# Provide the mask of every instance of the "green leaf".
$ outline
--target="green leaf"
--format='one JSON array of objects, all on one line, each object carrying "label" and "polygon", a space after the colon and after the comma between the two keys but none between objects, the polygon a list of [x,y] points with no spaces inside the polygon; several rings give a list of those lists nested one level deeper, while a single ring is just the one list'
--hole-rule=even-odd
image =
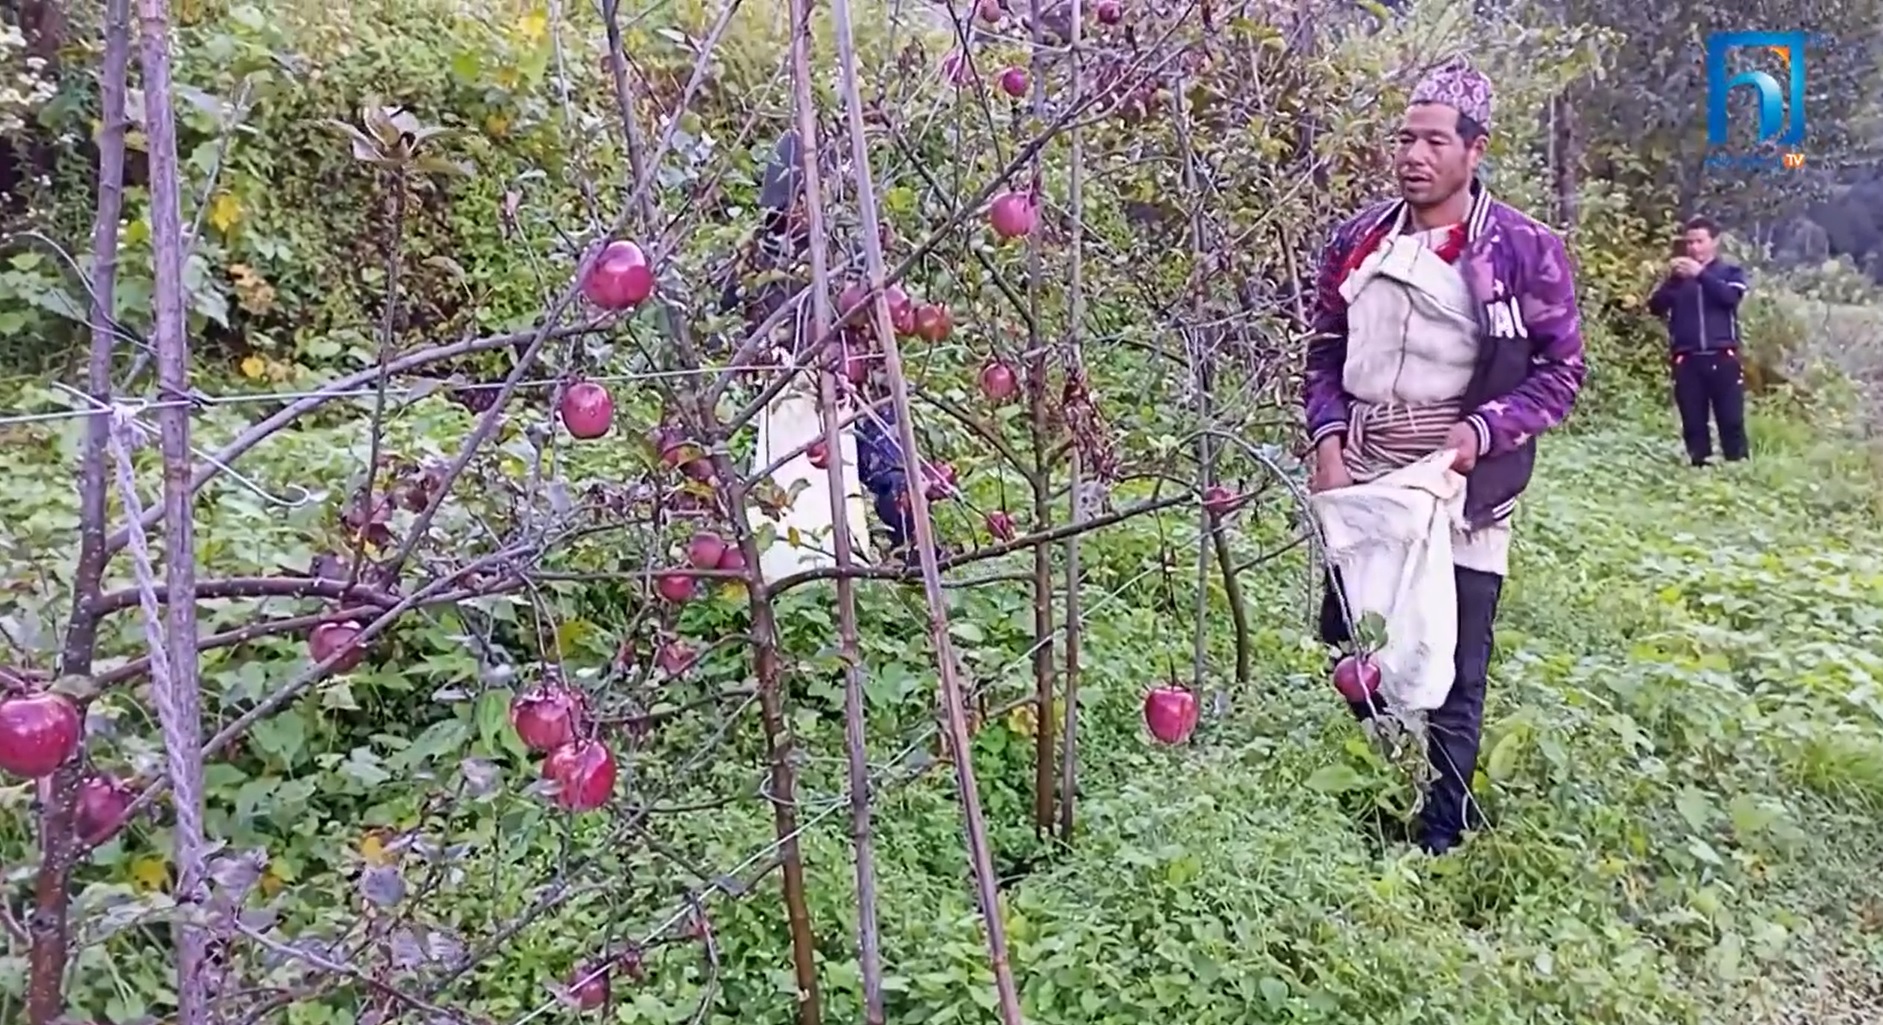
[{"label": "green leaf", "polygon": [[1675,808],[1691,828],[1696,831],[1703,831],[1709,828],[1716,814],[1714,806],[1709,797],[1694,787],[1689,786],[1682,789],[1675,799]]},{"label": "green leaf", "polygon": [[1323,767],[1312,774],[1304,784],[1307,788],[1318,792],[1334,794],[1348,792],[1362,787],[1366,781],[1349,765],[1342,763],[1335,763]]},{"label": "green leaf", "polygon": [[256,749],[273,758],[286,767],[292,767],[300,760],[305,751],[307,732],[305,719],[295,711],[288,711],[270,718],[263,719],[252,726],[249,733],[249,739]]}]

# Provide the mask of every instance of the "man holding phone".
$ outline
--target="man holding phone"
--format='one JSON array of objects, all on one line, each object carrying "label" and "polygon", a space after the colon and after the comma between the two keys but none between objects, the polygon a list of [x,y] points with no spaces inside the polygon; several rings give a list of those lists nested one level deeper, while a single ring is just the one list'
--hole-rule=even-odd
[{"label": "man holding phone", "polygon": [[1745,459],[1749,454],[1744,415],[1744,379],[1740,360],[1737,310],[1749,287],[1743,269],[1718,257],[1719,226],[1707,217],[1695,217],[1687,222],[1665,278],[1648,300],[1649,312],[1668,323],[1674,397],[1681,420],[1683,440],[1693,466],[1708,466],[1712,453],[1712,422],[1717,422],[1721,453],[1728,462]]}]

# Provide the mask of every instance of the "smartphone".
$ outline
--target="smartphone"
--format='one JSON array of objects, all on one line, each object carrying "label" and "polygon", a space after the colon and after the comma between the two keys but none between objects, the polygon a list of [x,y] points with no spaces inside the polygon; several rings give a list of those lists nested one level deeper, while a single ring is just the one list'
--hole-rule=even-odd
[{"label": "smartphone", "polygon": [[1677,238],[1670,243],[1670,257],[1684,257],[1688,255],[1688,246],[1685,238]]}]

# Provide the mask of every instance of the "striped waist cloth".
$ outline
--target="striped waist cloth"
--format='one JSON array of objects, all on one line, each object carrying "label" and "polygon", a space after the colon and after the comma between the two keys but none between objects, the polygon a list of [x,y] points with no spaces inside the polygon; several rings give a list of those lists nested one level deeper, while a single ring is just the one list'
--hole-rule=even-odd
[{"label": "striped waist cloth", "polygon": [[1455,402],[1412,405],[1396,403],[1374,403],[1354,402],[1351,408],[1345,451],[1348,472],[1357,481],[1369,481],[1416,462],[1441,448],[1451,428],[1461,420],[1461,405]]}]

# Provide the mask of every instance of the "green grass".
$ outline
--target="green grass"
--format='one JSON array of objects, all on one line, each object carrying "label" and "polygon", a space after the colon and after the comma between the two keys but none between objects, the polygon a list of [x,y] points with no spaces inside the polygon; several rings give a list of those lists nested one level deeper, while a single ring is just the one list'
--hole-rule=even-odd
[{"label": "green grass", "polygon": [[[1284,1022],[1471,1025],[1791,1021],[1772,1009],[1816,1002],[1818,1021],[1876,1021],[1883,910],[1873,880],[1883,833],[1883,567],[1876,529],[1879,485],[1863,449],[1769,415],[1755,419],[1755,459],[1704,473],[1685,467],[1671,423],[1658,413],[1631,424],[1588,422],[1550,439],[1518,525],[1518,550],[1502,616],[1483,771],[1494,828],[1452,859],[1433,861],[1379,836],[1369,809],[1409,803],[1405,774],[1364,744],[1317,674],[1304,566],[1282,562],[1252,584],[1258,679],[1184,751],[1153,749],[1140,736],[1135,702],[1170,660],[1187,661],[1190,599],[1179,590],[1173,615],[1155,567],[1171,538],[1180,579],[1189,560],[1183,517],[1137,523],[1089,541],[1080,820],[1071,852],[1041,852],[1028,829],[1029,742],[1003,721],[982,732],[976,754],[999,861],[1021,876],[1005,891],[1013,961],[1034,1025]],[[458,884],[403,911],[473,943],[528,905],[564,850],[601,859],[567,877],[585,889],[440,1000],[508,1022],[549,997],[546,987],[606,940],[661,921],[689,874],[586,821],[569,830],[522,789],[533,769],[501,740],[502,691],[426,703],[433,688],[475,678],[457,614],[402,635],[396,660],[312,695],[210,781],[212,834],[271,854],[286,931],[308,936],[355,922],[356,846],[365,827],[384,823],[470,844]],[[991,1022],[992,992],[947,775],[881,796],[876,827],[892,1022]],[[138,826],[85,871],[87,921],[116,920],[121,930],[80,957],[74,1006],[119,1023],[166,1004],[162,931],[122,923],[155,899],[135,884],[170,844],[163,825]],[[788,952],[774,882],[713,908],[721,971],[711,1022],[787,1022],[791,1014]],[[16,434],[0,509],[8,580],[30,579],[70,537],[70,431]],[[933,706],[910,596],[878,587],[866,599],[876,759],[885,760]],[[829,1021],[857,1020],[848,825],[834,814],[804,837]],[[757,760],[748,736],[698,783],[696,794],[744,794],[730,807],[660,820],[664,843],[712,874],[766,842],[770,812],[748,792]],[[321,510],[282,515],[226,489],[204,507],[203,563],[216,574],[270,567],[275,552],[302,559],[321,538]],[[972,675],[1002,698],[1024,689],[1025,595],[989,587],[955,606]],[[280,437],[246,464],[259,480],[338,484],[364,450],[357,422]],[[680,946],[649,955],[648,981],[616,990],[618,1022],[688,1022],[707,975],[696,952]],[[842,765],[830,689],[812,684],[800,694],[808,809],[840,797]],[[244,702],[304,664],[292,642],[207,662],[211,713]],[[465,754],[492,760],[513,780],[506,793],[459,805],[448,819],[415,817]],[[138,692],[113,697],[121,738],[93,753],[107,764],[147,762],[157,754]],[[460,414],[417,411],[399,426],[401,451],[441,450]],[[611,622],[594,597],[559,596],[561,613],[594,629],[577,658],[606,657]],[[800,651],[824,644],[830,616],[813,599],[788,609]],[[349,1022],[355,997],[343,992],[296,1006],[294,1025]],[[6,863],[28,864],[27,834],[16,824],[0,833]],[[1232,664],[1220,604],[1211,622],[1212,664]],[[13,786],[0,799],[22,825],[30,794]],[[134,651],[136,622],[127,615],[108,643]],[[745,671],[731,663],[704,675],[731,682]],[[215,608],[209,622],[247,616],[241,606]],[[637,771],[663,772],[652,749]],[[1264,541],[1286,521],[1262,518]]]},{"label": "green grass", "polygon": [[[1643,426],[1599,426],[1551,438],[1518,525],[1520,543],[1501,620],[1484,765],[1495,828],[1454,859],[1438,861],[1378,841],[1352,814],[1370,785],[1392,782],[1314,679],[1286,678],[1243,698],[1195,756],[1141,761],[1122,790],[1086,803],[1086,841],[1071,862],[1027,884],[1017,899],[1053,954],[1023,958],[1039,1022],[1141,1022],[1160,1012],[1200,1021],[1535,1022],[1747,1022],[1811,993],[1825,1021],[1872,1020],[1883,1004],[1864,982],[1883,970],[1874,875],[1883,822],[1883,555],[1874,523],[1877,486],[1860,451],[1781,422],[1758,421],[1754,461],[1705,473],[1685,466],[1672,425],[1659,418]],[[1048,966],[1086,978],[1086,996],[1035,988]]]}]

